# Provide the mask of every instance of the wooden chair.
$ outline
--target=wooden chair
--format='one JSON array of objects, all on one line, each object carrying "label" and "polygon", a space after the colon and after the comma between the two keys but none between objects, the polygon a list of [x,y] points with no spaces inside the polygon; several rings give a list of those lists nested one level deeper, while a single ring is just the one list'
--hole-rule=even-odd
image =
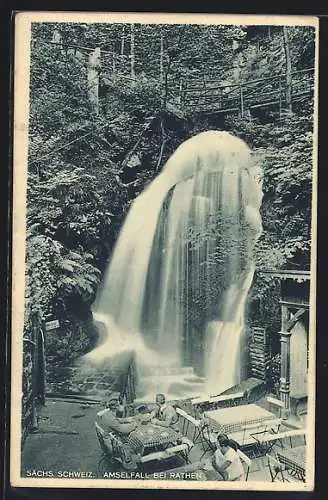
[{"label": "wooden chair", "polygon": [[201,427],[202,422],[200,419],[196,419],[196,418],[189,414],[184,410],[178,407],[177,406],[176,411],[179,416],[179,419],[182,423],[182,427],[181,431],[184,436],[188,437],[188,435],[190,424],[194,429],[192,441],[195,443],[195,438],[198,437],[200,427]]},{"label": "wooden chair", "polygon": [[272,482],[279,480],[279,476],[280,474],[281,481],[285,483],[285,478],[283,473],[284,469],[283,465],[281,464],[277,458],[270,455],[271,454],[266,454],[266,456],[268,460],[268,467]]},{"label": "wooden chair", "polygon": [[243,451],[247,450],[247,452],[252,458],[256,458],[261,455],[259,448],[259,441],[253,437],[253,434],[261,433],[265,431],[265,425],[263,422],[249,423],[245,422],[242,426],[241,430],[236,433],[230,434],[229,436],[236,441],[237,441]]},{"label": "wooden chair", "polygon": [[272,483],[276,481],[282,482],[302,482],[300,478],[290,475],[286,470],[285,466],[279,461],[278,457],[267,454],[266,456],[268,460],[268,467],[270,474]]},{"label": "wooden chair", "polygon": [[246,454],[239,449],[238,448],[237,452],[241,460],[246,467],[246,470],[245,481],[247,481],[252,461]]},{"label": "wooden chair", "polygon": [[96,432],[101,449],[103,453],[109,456],[111,455],[112,449],[111,443],[113,438],[115,437],[113,433],[109,433],[107,436],[102,428],[101,428],[97,422],[94,422]]},{"label": "wooden chair", "polygon": [[210,438],[210,431],[208,423],[203,419],[197,419],[187,413],[187,412],[180,408],[176,408],[176,411],[182,423],[182,428],[181,432],[185,437],[189,437],[188,433],[190,425],[193,427],[193,432],[191,440],[194,444],[201,442],[204,452],[202,456],[208,451],[213,450],[214,448]]},{"label": "wooden chair", "polygon": [[275,408],[277,412],[279,417],[281,417],[282,410],[284,407],[284,403],[280,399],[269,396],[268,397],[267,395],[266,400],[269,404],[269,411],[271,411],[271,407],[273,407]]},{"label": "wooden chair", "polygon": [[286,431],[282,432],[274,433],[268,431],[256,433],[253,433],[252,436],[258,441],[259,447],[263,450],[266,455],[270,452],[275,444],[279,442],[281,448],[284,448],[284,440],[289,438],[291,449],[293,445],[292,437],[303,436],[304,440],[304,445],[306,441],[306,433],[305,429],[296,429],[294,430]]}]

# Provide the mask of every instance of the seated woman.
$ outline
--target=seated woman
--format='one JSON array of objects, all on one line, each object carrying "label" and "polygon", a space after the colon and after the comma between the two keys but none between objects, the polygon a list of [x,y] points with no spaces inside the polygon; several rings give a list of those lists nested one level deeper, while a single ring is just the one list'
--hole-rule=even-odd
[{"label": "seated woman", "polygon": [[223,476],[224,480],[229,481],[240,481],[244,479],[244,471],[242,463],[240,458],[237,452],[237,443],[230,439],[225,435],[221,434],[217,436],[218,448],[215,454],[215,461],[214,468]]},{"label": "seated woman", "polygon": [[225,435],[217,435],[217,449],[213,454],[202,461],[200,469],[205,475],[207,480],[232,481],[242,480],[244,475],[243,467],[239,456],[237,452],[238,447],[236,443]]}]

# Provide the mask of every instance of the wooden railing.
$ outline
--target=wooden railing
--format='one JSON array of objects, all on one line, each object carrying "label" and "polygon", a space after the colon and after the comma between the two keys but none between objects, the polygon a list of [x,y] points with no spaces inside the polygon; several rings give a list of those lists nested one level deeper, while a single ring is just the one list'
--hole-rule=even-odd
[{"label": "wooden railing", "polygon": [[[286,103],[287,95],[287,86],[286,75],[282,74],[264,78],[229,84],[219,85],[217,81],[213,80],[193,81],[181,82],[172,84],[168,91],[168,103],[187,112],[227,112],[239,111],[242,117],[246,109],[274,105],[278,106],[282,110]],[[314,89],[314,69],[311,68],[303,70],[292,72],[291,87],[292,103],[312,94]]]},{"label": "wooden railing", "polygon": [[[168,79],[165,91],[165,103],[167,108],[179,115],[198,113],[204,114],[238,112],[242,118],[247,110],[263,107],[275,106],[281,112],[287,105],[288,84],[285,74],[229,84],[220,84],[218,80],[202,78],[187,80],[172,78]],[[291,83],[290,87],[292,104],[312,95],[314,90],[314,69],[310,68],[293,72],[291,76]],[[129,85],[139,77],[132,79],[126,71],[120,71],[119,64],[111,75],[121,78]]]}]

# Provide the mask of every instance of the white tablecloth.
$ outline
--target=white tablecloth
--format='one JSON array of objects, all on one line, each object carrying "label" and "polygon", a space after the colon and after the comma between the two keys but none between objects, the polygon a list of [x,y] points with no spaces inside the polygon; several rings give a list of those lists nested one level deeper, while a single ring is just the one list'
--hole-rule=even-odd
[{"label": "white tablecloth", "polygon": [[238,432],[246,425],[265,422],[276,419],[276,415],[261,407],[255,404],[247,404],[249,405],[234,406],[234,407],[218,409],[206,412],[206,415],[209,419],[214,429],[218,430],[220,432],[225,433]]}]

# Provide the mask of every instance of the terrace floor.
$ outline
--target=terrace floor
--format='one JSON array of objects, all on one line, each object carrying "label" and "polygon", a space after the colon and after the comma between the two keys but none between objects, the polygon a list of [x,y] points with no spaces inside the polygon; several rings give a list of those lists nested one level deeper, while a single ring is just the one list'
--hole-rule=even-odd
[{"label": "terrace floor", "polygon": [[[28,477],[37,472],[45,477],[61,477],[63,472],[70,473],[88,472],[91,478],[104,479],[104,472],[117,471],[117,467],[106,463],[100,467],[99,463],[102,455],[98,440],[95,432],[94,423],[96,415],[100,408],[98,405],[66,400],[48,398],[46,406],[42,408],[39,417],[39,427],[37,432],[27,437],[22,453],[22,459],[21,476]],[[264,458],[258,458],[252,460],[248,481],[271,481],[270,474]],[[155,471],[171,469],[182,465],[181,457],[174,457],[160,463],[147,464],[145,471],[151,474]],[[198,461],[204,452],[200,444],[195,444],[190,453],[189,457],[192,462]]]}]

